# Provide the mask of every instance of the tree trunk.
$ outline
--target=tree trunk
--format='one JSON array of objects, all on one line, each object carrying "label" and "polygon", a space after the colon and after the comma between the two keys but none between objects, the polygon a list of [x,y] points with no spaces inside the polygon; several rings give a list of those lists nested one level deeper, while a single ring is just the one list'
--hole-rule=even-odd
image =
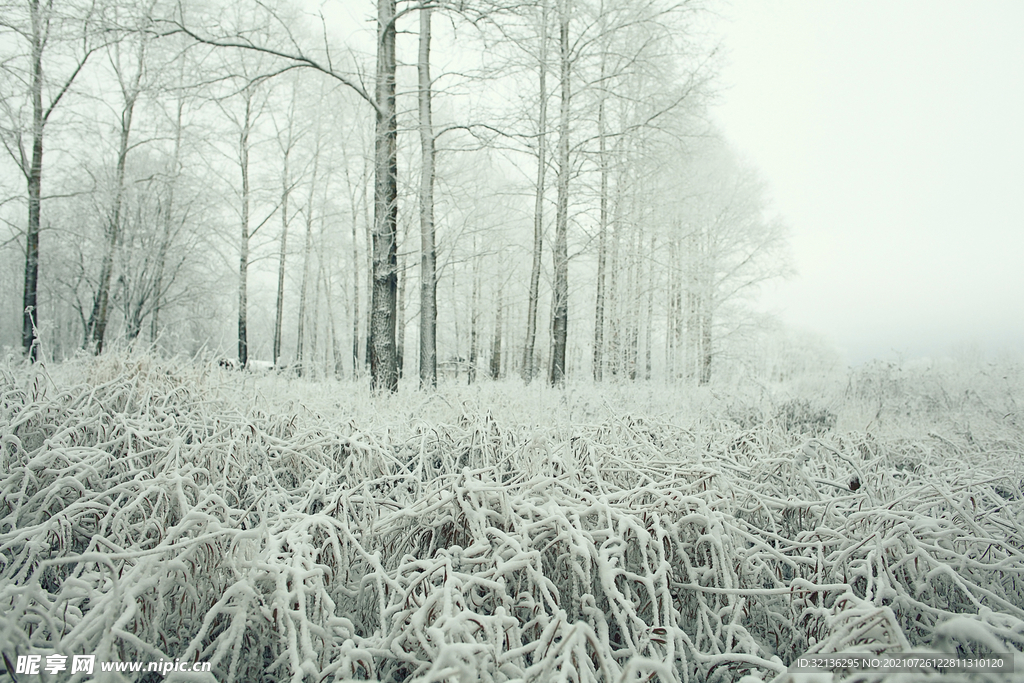
[{"label": "tree trunk", "polygon": [[312,188],[307,209],[305,239],[303,257],[303,268],[301,281],[297,328],[296,364],[300,377],[304,374],[305,323],[307,315],[308,283],[311,253],[312,233],[312,209],[313,193]]},{"label": "tree trunk", "polygon": [[315,285],[310,322],[311,332],[308,336],[308,352],[306,356],[311,372],[306,375],[312,377],[321,377],[323,365],[318,365],[319,337],[320,307],[322,281],[320,276],[323,268],[323,260],[318,254],[317,263],[317,272],[314,278]]},{"label": "tree trunk", "polygon": [[[348,159],[343,152],[343,161],[342,166],[349,195],[351,220],[351,247],[352,265],[351,269],[353,289],[352,300],[352,344],[351,349],[352,375],[353,379],[361,374],[360,359],[360,280],[359,229],[359,203],[357,199],[357,194],[362,202],[365,213],[365,191],[361,182],[357,186],[352,183]],[[364,216],[366,225],[369,225],[368,215]]]},{"label": "tree trunk", "polygon": [[289,179],[289,156],[291,148],[289,139],[289,145],[284,152],[282,178],[281,210],[282,222],[282,229],[280,242],[278,272],[274,335],[273,342],[273,361],[276,367],[279,363],[281,354],[285,271],[288,228],[288,202],[290,190]]},{"label": "tree trunk", "polygon": [[31,93],[33,112],[32,143],[32,159],[26,174],[28,197],[28,223],[26,237],[26,256],[24,280],[22,341],[24,350],[32,362],[38,359],[37,302],[41,188],[43,153],[43,137],[45,121],[42,99],[43,80],[42,57],[45,41],[43,22],[40,12],[39,0],[31,0],[29,4],[31,13],[32,37],[32,74]]},{"label": "tree trunk", "polygon": [[494,336],[492,342],[492,350],[490,362],[490,375],[492,380],[497,380],[501,378],[502,356],[503,309],[503,292],[500,288],[497,295],[497,301],[495,315],[495,319]]},{"label": "tree trunk", "polygon": [[[330,341],[333,365],[332,377],[339,378],[343,376],[343,361],[341,348],[339,344],[335,314],[331,294],[331,280],[328,274],[328,269],[322,266],[321,271],[328,314]],[[321,245],[321,254],[325,253],[322,234]],[[320,263],[323,264],[323,258]]]},{"label": "tree trunk", "polygon": [[357,229],[356,210],[353,197],[352,220],[351,232],[352,244],[353,309],[352,322],[352,377],[354,378],[360,373],[359,352],[359,328],[360,312],[359,301],[360,291],[359,282],[360,278],[359,267],[358,233]]},{"label": "tree trunk", "polygon": [[303,254],[303,268],[300,289],[300,294],[297,329],[296,363],[298,375],[302,376],[304,372],[303,366],[305,337],[305,323],[307,315],[308,282],[310,263],[312,239],[313,205],[317,180],[320,151],[318,139],[314,154],[312,174],[307,204],[305,238]]},{"label": "tree trunk", "polygon": [[239,367],[246,367],[248,360],[247,327],[247,269],[249,257],[249,204],[250,198],[249,175],[249,137],[251,124],[252,94],[251,89],[246,89],[245,115],[239,141],[240,165],[242,181],[242,196],[240,238],[239,276],[238,285],[238,357]]},{"label": "tree trunk", "polygon": [[668,379],[674,381],[678,376],[678,351],[682,337],[681,288],[679,281],[678,256],[679,252],[678,241],[679,226],[677,222],[673,226],[669,242],[669,266],[667,270],[668,286],[668,296],[666,312],[666,320],[665,374]]},{"label": "tree trunk", "polygon": [[686,237],[687,241],[686,259],[687,269],[686,304],[685,308],[686,326],[685,355],[685,379],[690,382],[698,380],[699,376],[698,370],[701,342],[700,324],[702,317],[700,313],[701,288],[699,245],[699,237],[696,229],[691,228]]},{"label": "tree trunk", "polygon": [[372,325],[373,313],[372,300],[374,288],[374,272],[373,221],[370,216],[369,207],[369,202],[365,201],[365,194],[364,197],[365,254],[366,260],[366,279],[367,303],[366,318],[364,323],[365,333],[363,359],[366,370],[369,371],[372,352]]},{"label": "tree trunk", "polygon": [[569,147],[570,95],[569,14],[568,0],[561,0],[559,21],[559,51],[561,95],[558,152],[558,167],[555,241],[553,250],[554,262],[554,280],[552,328],[552,355],[549,381],[553,385],[564,383],[568,317],[568,264],[567,241],[568,217],[568,192],[570,169]]},{"label": "tree trunk", "polygon": [[613,377],[619,375],[619,350],[621,346],[621,322],[618,315],[620,308],[619,284],[621,229],[621,223],[617,221],[611,235],[611,250],[608,288],[605,299],[605,306],[610,310],[611,314],[608,318],[609,336],[607,352],[607,363],[609,371]]},{"label": "tree trunk", "polygon": [[647,305],[645,325],[645,379],[650,381],[652,374],[652,348],[654,297],[654,275],[655,251],[657,242],[655,234],[651,236],[650,256],[648,261],[647,300]]},{"label": "tree trunk", "polygon": [[140,42],[135,73],[131,83],[124,83],[119,61],[115,68],[120,82],[124,105],[121,116],[118,156],[116,164],[114,196],[112,209],[106,232],[106,242],[101,267],[98,288],[90,319],[90,340],[93,352],[98,355],[102,352],[109,315],[109,300],[115,253],[121,236],[121,219],[127,158],[134,108],[141,88],[140,84],[144,66],[144,43]]},{"label": "tree trunk", "polygon": [[42,57],[50,35],[49,17],[42,14],[53,10],[50,2],[42,6],[39,0],[29,0],[30,32],[27,37],[30,43],[31,74],[29,87],[32,104],[32,148],[30,160],[26,160],[22,151],[19,155],[19,167],[26,180],[28,199],[28,222],[26,230],[26,239],[22,318],[22,342],[24,351],[30,361],[37,361],[39,352],[38,323],[38,290],[39,250],[44,129],[49,117],[82,69],[93,50],[88,48],[47,108],[44,108],[43,97],[44,79]]},{"label": "tree trunk", "polygon": [[470,328],[470,345],[468,365],[468,383],[472,384],[476,378],[478,355],[478,336],[480,280],[479,267],[480,256],[477,252],[476,239],[474,235],[473,244],[473,262]]},{"label": "tree trunk", "polygon": [[710,383],[713,356],[712,349],[712,315],[710,303],[705,300],[701,318],[701,348],[700,373],[699,384],[704,385]]},{"label": "tree trunk", "polygon": [[371,387],[376,390],[398,391],[398,370],[396,344],[397,246],[396,241],[397,209],[397,123],[395,107],[395,81],[396,67],[395,44],[395,0],[378,0],[378,45],[376,75],[376,90],[375,185],[373,255],[373,282],[371,330]]},{"label": "tree trunk", "polygon": [[431,11],[430,6],[419,9],[420,25],[418,65],[419,92],[419,128],[421,148],[420,221],[421,250],[420,273],[420,324],[419,375],[421,388],[433,388],[437,385],[436,328],[436,260],[434,214],[435,146],[431,110],[431,84],[429,68]]},{"label": "tree trunk", "polygon": [[529,382],[535,373],[534,362],[534,354],[537,326],[537,313],[539,301],[539,283],[542,264],[544,199],[546,159],[547,97],[546,87],[548,3],[544,0],[542,6],[539,58],[539,104],[537,160],[537,176],[535,194],[533,252],[528,303],[526,339],[523,352],[522,375],[524,381]]},{"label": "tree trunk", "polygon": [[[175,205],[174,201],[180,165],[184,96],[179,96],[177,104],[175,123],[175,136],[171,160],[170,175],[166,205],[164,210],[163,233],[158,253],[154,279],[153,296],[153,309],[150,325],[150,342],[155,344],[159,334],[159,320],[164,292],[164,272],[173,229],[174,211]],[[184,77],[184,60],[181,61],[180,77],[183,83]]]},{"label": "tree trunk", "polygon": [[629,239],[629,250],[627,272],[627,292],[628,310],[626,326],[626,334],[624,368],[630,380],[635,380],[637,373],[637,359],[636,352],[638,316],[637,310],[639,302],[639,279],[637,270],[638,264],[638,243],[637,230],[634,226]]},{"label": "tree trunk", "polygon": [[593,355],[593,376],[595,381],[603,381],[604,321],[605,307],[606,248],[608,216],[608,176],[605,128],[605,90],[606,58],[602,52],[600,71],[601,92],[598,107],[598,126],[600,178],[598,241],[598,255]]},{"label": "tree trunk", "polygon": [[400,380],[403,376],[404,370],[405,334],[406,329],[405,310],[407,276],[406,267],[406,255],[402,254],[398,270],[398,286],[396,316],[396,348],[398,375]]}]

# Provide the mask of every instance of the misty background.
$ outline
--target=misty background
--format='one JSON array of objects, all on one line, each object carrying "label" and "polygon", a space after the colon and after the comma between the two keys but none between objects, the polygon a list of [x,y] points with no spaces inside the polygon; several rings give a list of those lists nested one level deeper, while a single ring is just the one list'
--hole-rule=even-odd
[{"label": "misty background", "polygon": [[[506,8],[486,4],[434,11],[430,73],[436,297],[436,359],[443,371],[531,377],[549,373],[559,352],[569,376],[671,377],[705,382],[712,374],[745,372],[772,377],[810,368],[824,371],[869,359],[1016,352],[1023,341],[1020,196],[1024,135],[1021,131],[1024,11],[1014,4],[737,2],[728,3],[529,3]],[[374,115],[362,93],[372,98],[376,20],[370,3],[282,3],[257,7],[69,4],[49,10],[39,89],[45,124],[36,322],[42,354],[56,358],[138,339],[172,352],[306,363],[317,372],[347,376],[367,372],[370,350],[374,194]],[[397,211],[393,325],[399,371],[413,376],[423,357],[423,169],[419,18],[400,4],[397,25]],[[21,346],[34,80],[29,5],[10,4],[3,22],[3,134],[0,345]],[[558,300],[566,301],[565,329],[555,331]],[[559,21],[567,21],[566,52],[560,53]]]}]

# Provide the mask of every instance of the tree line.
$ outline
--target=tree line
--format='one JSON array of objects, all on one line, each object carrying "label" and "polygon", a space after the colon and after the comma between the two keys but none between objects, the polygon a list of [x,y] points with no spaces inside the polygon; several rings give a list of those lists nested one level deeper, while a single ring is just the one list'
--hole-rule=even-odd
[{"label": "tree line", "polygon": [[[764,281],[787,273],[785,232],[766,202],[765,188],[708,121],[718,52],[704,34],[709,15],[697,3],[659,0],[560,0],[367,3],[363,14],[311,12],[299,3],[188,4],[20,0],[0,7],[2,102],[0,132],[7,156],[3,179],[5,290],[3,316],[21,321],[21,347],[28,358],[102,351],[110,339],[147,342],[178,352],[235,347],[241,366],[260,354],[312,376],[369,375],[373,388],[392,391],[415,366],[420,387],[436,386],[439,372],[538,377],[559,385],[570,372],[601,379],[662,376],[704,384],[763,324],[749,304]],[[24,263],[20,284],[13,275],[18,259]]]}]

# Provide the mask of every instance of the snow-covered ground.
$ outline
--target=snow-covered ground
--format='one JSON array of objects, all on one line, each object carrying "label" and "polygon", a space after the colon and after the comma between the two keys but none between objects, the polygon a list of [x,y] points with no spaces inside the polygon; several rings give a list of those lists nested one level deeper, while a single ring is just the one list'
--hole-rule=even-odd
[{"label": "snow-covered ground", "polygon": [[[0,647],[9,663],[24,654],[95,654],[98,660],[211,661],[212,673],[187,680],[398,681],[751,681],[793,676],[786,667],[804,653],[942,650],[962,654],[1015,653],[1018,672],[1024,668],[1024,437],[1024,371],[1018,366],[866,366],[848,377],[697,389],[646,383],[550,387],[508,381],[372,397],[363,382],[322,382],[117,354],[44,368],[9,362],[0,368]],[[975,679],[1012,680],[1013,673]]]}]

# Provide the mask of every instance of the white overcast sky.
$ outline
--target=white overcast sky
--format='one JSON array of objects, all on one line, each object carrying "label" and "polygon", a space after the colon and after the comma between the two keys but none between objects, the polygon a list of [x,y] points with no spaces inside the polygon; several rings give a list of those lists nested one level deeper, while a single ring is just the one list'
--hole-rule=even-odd
[{"label": "white overcast sky", "polygon": [[740,153],[761,170],[771,188],[775,207],[789,225],[797,275],[768,294],[769,306],[791,325],[826,335],[855,363],[874,357],[943,356],[958,346],[975,345],[986,351],[1024,351],[1024,5],[1023,1],[875,0],[732,0],[718,25],[727,54],[715,118]]}]

